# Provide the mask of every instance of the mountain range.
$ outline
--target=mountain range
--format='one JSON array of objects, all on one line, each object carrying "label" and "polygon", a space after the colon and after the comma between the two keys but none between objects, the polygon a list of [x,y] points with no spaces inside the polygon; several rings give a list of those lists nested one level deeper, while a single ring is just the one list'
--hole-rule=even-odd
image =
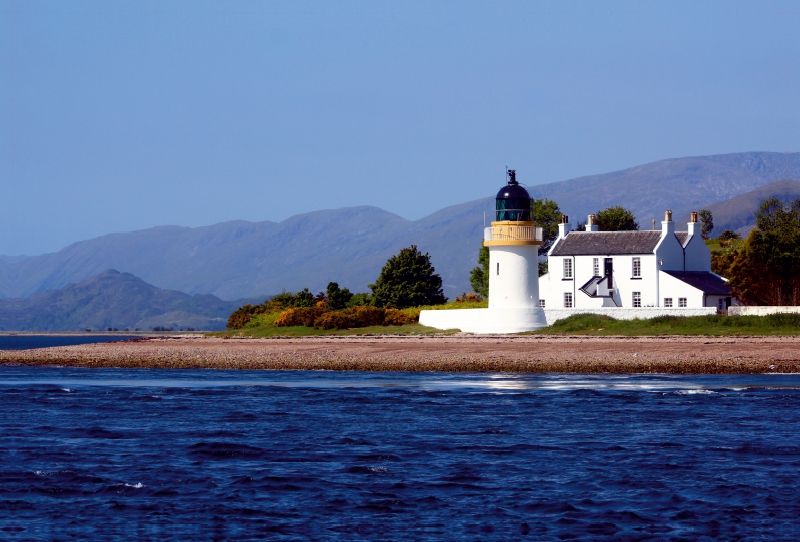
[{"label": "mountain range", "polygon": [[225,328],[230,313],[245,303],[261,303],[263,299],[243,299],[235,301],[224,301],[212,295],[206,294],[189,295],[182,292],[159,289],[128,273],[121,273],[115,270],[108,270],[76,284],[70,284],[62,288],[38,293],[24,299],[0,299],[0,331],[46,331],[105,330],[109,328],[150,330],[156,327],[179,329],[219,330]]},{"label": "mountain range", "polygon": [[[714,225],[711,236],[714,237],[720,234],[725,228],[737,232],[744,238],[755,226],[755,213],[761,202],[771,197],[775,197],[784,202],[794,201],[800,198],[800,182],[791,180],[783,180],[768,184],[746,193],[736,196],[727,200],[709,205],[705,207],[712,212]],[[689,214],[679,220],[684,222],[689,220]]]},{"label": "mountain range", "polygon": [[[309,212],[278,222],[231,221],[198,228],[163,226],[125,233],[117,233],[75,243],[55,253],[31,257],[0,257],[0,297],[23,298],[83,281],[110,268],[133,274],[156,287],[191,294],[211,294],[223,299],[253,297],[309,287],[312,291],[323,290],[330,280],[354,291],[367,291],[367,285],[376,279],[385,261],[403,247],[415,244],[424,252],[429,252],[434,266],[443,278],[445,294],[451,297],[469,288],[469,270],[476,265],[485,216],[491,221],[495,183],[487,182],[488,197],[444,208],[415,222],[375,207],[367,206]],[[660,221],[665,209],[672,209],[675,217],[713,205],[780,180],[800,178],[800,153],[749,152],[723,155],[667,159],[619,171],[529,187],[532,196],[553,199],[574,222],[610,205],[621,205],[635,212],[642,228],[648,228],[653,217]],[[750,200],[729,205],[753,205]],[[525,182],[524,172],[518,172],[518,178]],[[724,223],[714,220],[720,232]]]}]

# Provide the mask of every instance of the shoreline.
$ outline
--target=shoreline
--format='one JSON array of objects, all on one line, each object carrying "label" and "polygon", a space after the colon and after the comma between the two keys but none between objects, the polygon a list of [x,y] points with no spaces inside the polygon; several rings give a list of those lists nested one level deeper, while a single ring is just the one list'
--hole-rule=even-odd
[{"label": "shoreline", "polygon": [[478,336],[466,335],[442,336],[333,336],[266,338],[183,336],[144,337],[120,342],[110,342],[27,350],[0,350],[0,366],[45,366],[103,368],[296,370],[434,372],[603,373],[725,374],[800,373],[800,337],[716,337],[684,336],[631,337],[539,336]]}]

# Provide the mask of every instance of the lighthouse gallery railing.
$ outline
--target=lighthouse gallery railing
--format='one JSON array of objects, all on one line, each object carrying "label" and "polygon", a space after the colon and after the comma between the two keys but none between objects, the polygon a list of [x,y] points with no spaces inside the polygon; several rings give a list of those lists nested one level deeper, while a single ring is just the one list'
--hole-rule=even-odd
[{"label": "lighthouse gallery railing", "polygon": [[511,242],[515,241],[522,242],[543,242],[543,231],[541,227],[521,225],[512,221],[505,221],[501,223],[496,223],[489,227],[484,228],[484,241],[495,242]]}]

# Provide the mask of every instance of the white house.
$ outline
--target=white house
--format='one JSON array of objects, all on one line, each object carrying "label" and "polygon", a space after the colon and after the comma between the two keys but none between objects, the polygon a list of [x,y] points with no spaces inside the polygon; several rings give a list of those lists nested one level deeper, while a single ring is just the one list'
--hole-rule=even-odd
[{"label": "white house", "polygon": [[686,231],[676,231],[671,211],[666,211],[661,230],[645,230],[600,232],[594,222],[594,215],[590,215],[585,231],[572,231],[566,216],[562,218],[558,237],[548,253],[548,273],[539,278],[539,305],[546,310],[558,309],[644,308],[649,307],[698,309],[708,307],[724,310],[731,304],[730,288],[725,279],[711,272],[710,266],[711,254],[700,234],[697,213],[693,213]]}]

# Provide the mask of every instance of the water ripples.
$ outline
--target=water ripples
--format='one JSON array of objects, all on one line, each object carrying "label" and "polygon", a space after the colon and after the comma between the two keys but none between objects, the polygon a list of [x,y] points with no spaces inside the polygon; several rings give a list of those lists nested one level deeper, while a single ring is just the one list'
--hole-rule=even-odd
[{"label": "water ripples", "polygon": [[480,375],[108,370],[0,368],[0,538],[27,540],[63,538],[364,539],[527,539],[543,540],[796,539],[800,497],[795,481],[800,462],[800,377],[793,375],[702,376],[548,375]]}]

